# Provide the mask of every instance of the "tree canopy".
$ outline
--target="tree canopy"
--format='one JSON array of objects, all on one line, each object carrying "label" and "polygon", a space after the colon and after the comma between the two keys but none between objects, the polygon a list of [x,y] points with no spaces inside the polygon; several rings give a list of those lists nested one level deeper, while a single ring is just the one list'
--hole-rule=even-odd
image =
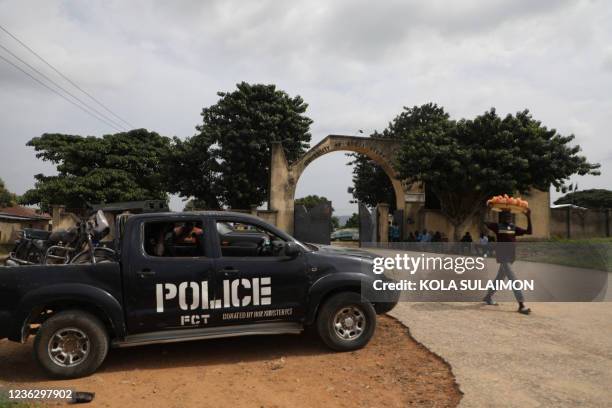
[{"label": "tree canopy", "polygon": [[340,226],[340,221],[338,217],[337,216],[333,216],[331,217],[332,229],[334,230],[338,229]]},{"label": "tree canopy", "polygon": [[9,191],[6,187],[4,182],[1,178],[0,181],[0,207],[10,207],[15,206],[18,200],[18,199],[17,195]]},{"label": "tree canopy", "polygon": [[37,157],[56,165],[57,175],[48,176],[41,174],[35,175],[35,187],[29,190],[22,196],[21,201],[26,204],[37,204],[45,210],[52,204],[62,204],[69,207],[82,208],[88,203],[96,203],[153,199],[163,199],[167,198],[162,166],[170,146],[170,139],[144,129],[137,129],[132,131],[106,135],[100,137],[59,134],[44,134],[29,141],[27,145],[34,147]]},{"label": "tree canopy", "polygon": [[213,143],[204,135],[199,135],[183,141],[175,137],[172,143],[171,151],[166,157],[165,170],[166,184],[170,193],[178,193],[185,199],[195,197],[187,202],[186,207],[201,209],[221,209],[221,203],[219,193],[222,185],[222,181],[219,176],[219,167],[211,151]]},{"label": "tree canopy", "polygon": [[467,220],[482,208],[486,199],[495,194],[527,193],[531,187],[547,191],[551,185],[560,189],[572,174],[598,174],[599,164],[591,164],[581,155],[579,146],[571,146],[574,135],[562,136],[553,129],[547,129],[526,110],[500,119],[494,108],[471,120],[463,119],[457,122],[446,120],[428,128],[404,132],[401,137],[402,146],[398,155],[398,164],[400,175],[409,182],[425,183],[439,198],[442,211],[455,228],[454,239],[458,239]]},{"label": "tree canopy", "polygon": [[353,202],[360,202],[371,208],[375,207],[379,203],[389,203],[391,212],[395,210],[396,204],[395,193],[389,177],[381,167],[367,156],[362,154],[352,153],[346,155],[354,158],[346,164],[353,167],[353,175],[352,179],[353,185],[349,190],[354,199]]},{"label": "tree canopy", "polygon": [[184,206],[183,211],[201,211],[207,209],[212,208],[208,206],[207,203],[200,201],[196,199],[191,199],[186,202]]},{"label": "tree canopy", "polygon": [[359,216],[357,213],[353,213],[347,220],[343,227],[344,228],[359,228],[360,224],[359,220]]},{"label": "tree canopy", "polygon": [[588,189],[586,190],[576,191],[569,193],[558,199],[553,203],[557,204],[571,204],[587,208],[597,209],[612,208],[612,190],[602,189]]},{"label": "tree canopy", "polygon": [[[396,203],[394,189],[388,176],[378,164],[364,155],[358,154],[348,154],[355,158],[347,165],[353,165],[353,187],[350,191],[356,201],[361,202],[370,207],[374,207],[379,203],[386,203],[390,205],[390,211],[395,210]],[[375,131],[369,137],[380,138],[391,138],[401,140],[404,135],[416,132],[425,132],[436,131],[441,128],[445,128],[450,125],[449,116],[443,108],[433,103],[429,103],[420,106],[404,107],[402,112],[394,118],[382,132]]]},{"label": "tree canopy", "polygon": [[[175,141],[178,148],[174,160],[181,163],[191,163],[174,172],[169,184],[172,192],[185,198],[194,197],[211,207],[226,206],[233,208],[248,208],[252,205],[260,205],[268,199],[271,146],[273,142],[281,142],[289,162],[296,159],[308,148],[311,137],[309,130],[312,120],[305,115],[307,105],[300,96],[292,97],[274,85],[242,83],[238,83],[235,91],[218,93],[220,98],[217,103],[202,110],[202,123],[195,128],[199,133],[181,143]],[[184,182],[180,180],[183,173],[188,173],[193,179]]]}]

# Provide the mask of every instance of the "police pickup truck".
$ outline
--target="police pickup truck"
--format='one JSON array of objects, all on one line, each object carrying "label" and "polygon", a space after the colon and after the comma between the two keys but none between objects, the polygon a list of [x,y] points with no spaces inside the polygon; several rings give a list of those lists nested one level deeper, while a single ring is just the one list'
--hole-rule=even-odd
[{"label": "police pickup truck", "polygon": [[341,250],[304,244],[256,217],[232,212],[187,212],[132,215],[117,225],[115,233],[116,260],[85,264],[9,266],[0,268],[0,337],[24,343],[30,334],[35,335],[34,354],[39,364],[52,377],[71,378],[90,375],[102,364],[110,348],[236,336],[299,333],[307,326],[314,326],[325,344],[337,351],[355,350],[366,345],[374,333],[377,313],[389,311],[398,300],[371,302],[365,294],[374,280],[384,278],[373,274],[371,255],[357,250]]}]

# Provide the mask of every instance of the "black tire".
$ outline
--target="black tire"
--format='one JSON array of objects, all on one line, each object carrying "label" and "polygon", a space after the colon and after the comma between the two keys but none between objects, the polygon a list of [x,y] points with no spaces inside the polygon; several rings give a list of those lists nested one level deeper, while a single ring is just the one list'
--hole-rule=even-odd
[{"label": "black tire", "polygon": [[[39,329],[34,342],[34,355],[37,361],[46,373],[55,378],[75,378],[87,376],[95,372],[105,359],[109,346],[109,339],[105,327],[99,319],[89,313],[77,310],[70,310],[57,313],[45,321]],[[50,349],[56,349],[61,348],[56,334],[73,341],[66,346],[70,346],[75,342],[79,344],[78,349],[74,354],[84,354],[81,359],[71,360],[62,364],[56,361],[62,356],[54,358]],[[81,346],[86,342],[87,346]]]},{"label": "black tire", "polygon": [[[376,323],[376,313],[371,303],[361,298],[360,294],[353,292],[341,292],[330,297],[320,308],[317,319],[317,330],[320,337],[327,346],[336,351],[349,351],[359,349],[363,347],[369,342],[375,331]],[[353,314],[345,312],[352,309]],[[340,324],[339,328],[336,328],[336,323]],[[342,324],[336,321],[337,317]],[[361,330],[358,329],[361,321]],[[347,318],[351,318],[350,322]],[[344,337],[340,334],[344,333]]]}]

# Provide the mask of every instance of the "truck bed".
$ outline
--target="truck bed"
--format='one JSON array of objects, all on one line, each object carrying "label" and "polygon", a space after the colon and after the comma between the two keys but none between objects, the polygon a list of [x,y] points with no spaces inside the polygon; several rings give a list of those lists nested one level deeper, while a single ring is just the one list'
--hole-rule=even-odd
[{"label": "truck bed", "polygon": [[0,338],[15,336],[16,323],[14,320],[22,317],[38,306],[45,306],[48,302],[71,301],[78,302],[80,299],[69,298],[63,299],[62,292],[72,292],[76,290],[85,296],[91,291],[96,291],[112,297],[121,304],[123,303],[122,294],[121,267],[119,263],[101,263],[103,264],[61,265],[0,266]]}]

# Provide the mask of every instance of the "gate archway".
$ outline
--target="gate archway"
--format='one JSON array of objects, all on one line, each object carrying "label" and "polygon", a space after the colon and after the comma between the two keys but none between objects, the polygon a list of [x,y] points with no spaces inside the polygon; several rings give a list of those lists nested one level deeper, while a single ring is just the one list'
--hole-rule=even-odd
[{"label": "gate archway", "polygon": [[393,166],[394,158],[399,146],[397,141],[387,139],[337,135],[329,135],[303,155],[300,159],[291,164],[288,163],[280,142],[274,143],[272,147],[269,209],[276,211],[276,223],[278,228],[293,234],[294,206],[295,192],[298,180],[307,166],[319,157],[335,151],[349,151],[364,154],[381,166],[391,181],[395,194],[397,209],[404,209],[405,217],[420,208],[421,199],[417,200],[416,207],[407,197],[412,196],[422,196],[422,192],[417,188],[402,181]]}]

